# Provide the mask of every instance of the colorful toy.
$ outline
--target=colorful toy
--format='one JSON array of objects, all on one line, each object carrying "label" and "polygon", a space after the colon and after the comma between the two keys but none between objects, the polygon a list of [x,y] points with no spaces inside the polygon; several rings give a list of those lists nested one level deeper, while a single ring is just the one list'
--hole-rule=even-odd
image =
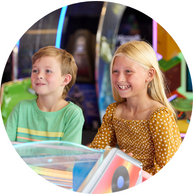
[{"label": "colorful toy", "polygon": [[17,144],[13,146],[21,157],[28,165],[32,169],[39,175],[58,186],[74,191],[85,193],[110,193],[123,190],[128,189],[146,180],[152,176],[147,173],[142,175],[142,163],[116,148],[101,150],[92,149],[85,146],[63,141],[43,141],[39,142],[33,142],[22,144]]}]

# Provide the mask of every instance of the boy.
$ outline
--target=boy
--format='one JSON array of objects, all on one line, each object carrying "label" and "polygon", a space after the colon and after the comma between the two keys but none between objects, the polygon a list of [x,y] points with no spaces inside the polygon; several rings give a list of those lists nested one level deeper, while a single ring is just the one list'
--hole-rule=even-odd
[{"label": "boy", "polygon": [[68,92],[75,82],[76,79],[77,69],[73,56],[69,53],[62,49],[59,49],[53,46],[49,46],[42,48],[32,56],[32,67],[31,80],[32,86],[37,95],[37,98],[32,100],[25,100],[21,101],[16,105],[8,119],[5,127],[10,140],[11,141],[27,142],[32,141],[57,140],[68,141],[81,144],[82,138],[82,129],[84,121],[82,110],[76,105],[71,102],[67,102],[65,98]]}]

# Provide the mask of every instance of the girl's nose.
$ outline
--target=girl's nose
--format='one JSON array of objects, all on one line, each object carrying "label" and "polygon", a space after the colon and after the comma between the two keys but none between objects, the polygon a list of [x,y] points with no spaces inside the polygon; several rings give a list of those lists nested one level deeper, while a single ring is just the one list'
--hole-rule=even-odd
[{"label": "girl's nose", "polygon": [[118,81],[125,81],[125,77],[123,73],[120,73],[118,77]]}]

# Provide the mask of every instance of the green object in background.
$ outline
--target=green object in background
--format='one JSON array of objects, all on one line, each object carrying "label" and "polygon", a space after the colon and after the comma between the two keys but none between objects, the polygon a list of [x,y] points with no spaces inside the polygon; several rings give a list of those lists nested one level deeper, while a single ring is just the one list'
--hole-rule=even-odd
[{"label": "green object in background", "polygon": [[173,100],[172,99],[171,103],[173,106],[177,111],[181,111],[185,112],[186,111],[190,111],[192,110],[193,100],[191,99],[177,98]]},{"label": "green object in background", "polygon": [[160,60],[159,63],[161,69],[166,72],[166,71],[170,69],[181,62],[179,57],[175,56],[177,57],[175,57],[168,61],[166,61],[163,59]]},{"label": "green object in background", "polygon": [[7,122],[8,117],[12,111],[14,107],[19,101],[24,100],[28,100],[33,99],[37,97],[34,91],[31,86],[31,80],[30,78],[26,78],[26,79],[15,81],[17,82],[11,82],[5,83],[2,85],[3,89],[3,95],[2,93],[3,98],[2,100],[1,111],[4,124]]}]

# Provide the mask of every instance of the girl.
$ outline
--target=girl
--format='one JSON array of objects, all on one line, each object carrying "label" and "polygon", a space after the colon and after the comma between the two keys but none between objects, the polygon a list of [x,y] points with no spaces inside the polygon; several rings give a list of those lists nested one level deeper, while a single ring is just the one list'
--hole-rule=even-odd
[{"label": "girl", "polygon": [[116,102],[109,105],[106,110],[101,127],[99,128],[98,132],[89,147],[103,149],[107,146],[115,147],[117,143],[121,150],[125,150],[126,153],[131,153],[133,157],[142,162],[143,166],[143,170],[153,175],[155,174],[168,163],[179,147],[181,143],[181,137],[176,122],[176,115],[174,110],[168,101],[165,92],[164,80],[154,51],[150,45],[143,41],[131,41],[120,46],[115,53],[111,63],[111,80],[113,95],[113,97]]}]

